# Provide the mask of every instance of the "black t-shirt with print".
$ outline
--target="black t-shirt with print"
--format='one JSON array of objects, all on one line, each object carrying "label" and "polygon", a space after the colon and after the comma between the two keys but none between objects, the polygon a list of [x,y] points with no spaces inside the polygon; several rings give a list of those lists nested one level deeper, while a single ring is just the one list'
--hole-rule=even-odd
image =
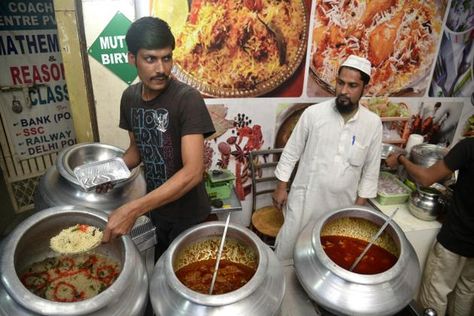
[{"label": "black t-shirt with print", "polygon": [[[202,134],[206,137],[214,133],[214,127],[208,111],[199,91],[172,78],[169,85],[158,97],[148,101],[144,101],[141,96],[142,83],[138,83],[127,88],[122,95],[120,111],[120,122],[119,127],[133,132],[144,168],[147,187],[147,192],[151,192],[165,182],[183,167],[181,152],[181,137],[190,134]],[[151,213],[154,220],[164,218],[169,221],[184,222],[198,222],[205,219],[209,215],[210,207],[203,181],[182,197],[175,201],[161,207]]]},{"label": "black t-shirt with print", "polygon": [[444,160],[449,169],[454,171],[459,170],[457,179],[454,190],[453,200],[448,209],[445,220],[439,234],[438,233],[437,239],[445,248],[459,255],[466,257],[474,257],[474,159],[474,138],[466,138],[457,143],[449,152],[445,157]]}]

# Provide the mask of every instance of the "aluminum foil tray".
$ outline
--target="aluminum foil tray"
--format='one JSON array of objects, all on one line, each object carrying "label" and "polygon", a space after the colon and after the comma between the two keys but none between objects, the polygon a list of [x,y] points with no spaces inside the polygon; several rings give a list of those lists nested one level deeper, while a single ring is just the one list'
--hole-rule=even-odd
[{"label": "aluminum foil tray", "polygon": [[115,183],[127,179],[130,175],[130,171],[126,165],[122,158],[115,157],[111,159],[89,163],[74,168],[74,173],[81,186],[85,191],[89,191],[101,184],[108,183],[108,182]]}]

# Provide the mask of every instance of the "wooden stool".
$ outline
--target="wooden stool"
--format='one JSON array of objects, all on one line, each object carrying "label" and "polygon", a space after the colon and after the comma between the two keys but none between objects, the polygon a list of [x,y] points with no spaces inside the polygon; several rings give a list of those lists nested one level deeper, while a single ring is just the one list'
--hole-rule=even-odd
[{"label": "wooden stool", "polygon": [[252,215],[251,221],[253,226],[254,230],[264,242],[272,246],[273,246],[276,237],[284,221],[283,213],[274,206],[266,206],[256,210]]}]

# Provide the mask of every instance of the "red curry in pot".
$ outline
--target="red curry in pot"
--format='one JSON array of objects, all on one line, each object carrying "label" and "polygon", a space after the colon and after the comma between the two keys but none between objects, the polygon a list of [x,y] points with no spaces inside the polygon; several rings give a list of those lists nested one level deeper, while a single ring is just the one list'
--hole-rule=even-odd
[{"label": "red curry in pot", "polygon": [[[351,237],[334,235],[330,235],[328,236],[321,236],[321,243],[325,252],[331,260],[344,269],[349,270],[353,263],[366,247],[368,243],[367,241]],[[374,274],[381,273],[391,268],[396,262],[398,258],[394,255],[381,247],[374,244],[371,246],[366,254],[354,269],[353,272],[361,274]]]}]

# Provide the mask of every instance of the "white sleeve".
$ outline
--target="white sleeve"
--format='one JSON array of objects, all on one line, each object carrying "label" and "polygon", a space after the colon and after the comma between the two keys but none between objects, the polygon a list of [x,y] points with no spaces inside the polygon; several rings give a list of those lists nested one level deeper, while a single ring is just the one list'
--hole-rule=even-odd
[{"label": "white sleeve", "polygon": [[369,147],[367,155],[363,168],[361,178],[359,182],[358,191],[358,196],[364,198],[372,198],[376,196],[377,192],[378,179],[379,175],[381,160],[382,136],[382,124],[379,118],[371,141]]},{"label": "white sleeve", "polygon": [[309,108],[304,111],[293,130],[290,137],[287,142],[284,149],[277,166],[275,170],[275,175],[279,180],[284,182],[288,182],[290,178],[294,168],[297,162],[300,158],[305,146],[308,135],[309,124],[311,116],[308,110]]}]

